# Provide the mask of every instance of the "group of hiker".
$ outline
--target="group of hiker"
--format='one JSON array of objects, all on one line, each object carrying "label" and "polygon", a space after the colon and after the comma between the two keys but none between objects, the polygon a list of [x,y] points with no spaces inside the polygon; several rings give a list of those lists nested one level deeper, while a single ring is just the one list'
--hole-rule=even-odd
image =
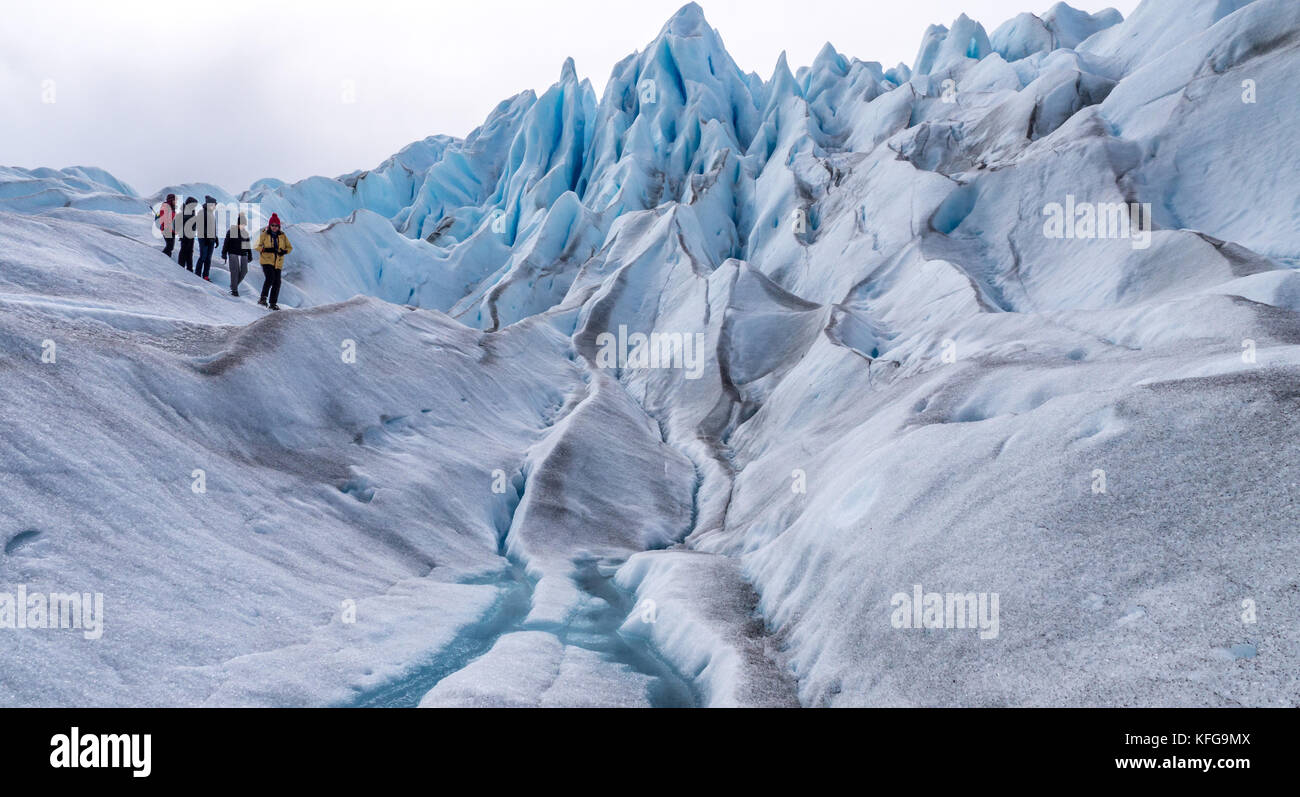
[{"label": "group of hiker", "polygon": [[[207,195],[202,205],[193,197],[186,198],[178,213],[175,194],[169,194],[155,216],[165,242],[163,253],[170,258],[178,237],[181,243],[176,258],[179,265],[209,282],[212,256],[221,240],[218,225],[218,201]],[[235,222],[225,232],[220,254],[230,273],[230,294],[238,298],[240,285],[248,273],[248,264],[255,251],[259,253],[264,279],[258,304],[278,311],[278,300],[285,257],[293,248],[282,229],[278,214],[273,213],[267,226],[260,231],[254,247],[245,214],[240,212]],[[196,243],[198,248],[198,260],[193,262]]]}]

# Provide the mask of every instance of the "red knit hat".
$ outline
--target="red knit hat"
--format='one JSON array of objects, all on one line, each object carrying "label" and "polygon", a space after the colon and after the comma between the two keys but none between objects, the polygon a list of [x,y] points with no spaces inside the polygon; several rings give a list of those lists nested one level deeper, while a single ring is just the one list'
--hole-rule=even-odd
[{"label": "red knit hat", "polygon": [[280,226],[281,223],[277,213],[273,213],[270,218],[269,223],[270,226]]}]

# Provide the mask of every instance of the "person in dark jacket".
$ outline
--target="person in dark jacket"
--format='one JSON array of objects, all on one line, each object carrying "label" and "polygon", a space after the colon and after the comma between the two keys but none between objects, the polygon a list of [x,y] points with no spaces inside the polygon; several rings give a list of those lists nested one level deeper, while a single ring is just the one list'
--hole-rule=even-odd
[{"label": "person in dark jacket", "polygon": [[286,235],[282,232],[278,214],[272,213],[267,227],[261,231],[256,249],[260,252],[260,261],[265,277],[258,305],[266,306],[269,300],[269,310],[278,310],[278,299],[285,256],[292,251],[292,247]]},{"label": "person in dark jacket", "polygon": [[192,197],[187,197],[182,207],[181,216],[180,245],[178,256],[178,264],[193,272],[193,259],[194,245],[197,232],[197,200]]},{"label": "person in dark jacket", "polygon": [[176,237],[175,223],[176,211],[176,194],[168,194],[165,201],[158,211],[156,217],[165,245],[162,254],[171,257]]},{"label": "person in dark jacket", "polygon": [[230,292],[232,296],[239,297],[238,287],[247,274],[249,260],[252,254],[252,245],[245,215],[240,212],[236,223],[227,231],[221,254],[223,261],[227,263],[230,275]]},{"label": "person in dark jacket", "polygon": [[215,249],[220,240],[217,224],[217,199],[207,194],[202,207],[198,236],[199,256],[194,271],[205,280],[211,281],[209,277],[212,257]]}]

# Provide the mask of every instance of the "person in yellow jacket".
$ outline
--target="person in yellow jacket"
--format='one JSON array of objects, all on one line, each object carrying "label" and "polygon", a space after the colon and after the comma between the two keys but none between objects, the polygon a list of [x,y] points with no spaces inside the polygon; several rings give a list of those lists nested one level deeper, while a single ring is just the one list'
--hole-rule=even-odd
[{"label": "person in yellow jacket", "polygon": [[272,213],[268,226],[261,231],[256,248],[260,253],[260,261],[264,274],[264,280],[258,305],[268,306],[270,310],[278,310],[278,297],[281,285],[281,278],[285,257],[293,248],[287,237],[282,231],[278,214]]}]

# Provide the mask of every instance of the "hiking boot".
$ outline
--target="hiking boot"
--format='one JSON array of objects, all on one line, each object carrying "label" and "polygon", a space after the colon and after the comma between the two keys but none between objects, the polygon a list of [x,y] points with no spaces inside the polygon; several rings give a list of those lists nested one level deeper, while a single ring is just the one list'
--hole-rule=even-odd
[{"label": "hiking boot", "polygon": [[203,279],[210,282],[210,278],[208,276],[204,276]]},{"label": "hiking boot", "polygon": [[261,297],[258,301],[258,305],[263,306],[267,306],[267,300],[265,297]]},{"label": "hiking boot", "polygon": [[239,294],[237,290],[230,290],[230,295],[234,297],[239,297]]},{"label": "hiking boot", "polygon": [[277,304],[273,304],[269,305],[269,310],[276,311],[280,309]]}]

